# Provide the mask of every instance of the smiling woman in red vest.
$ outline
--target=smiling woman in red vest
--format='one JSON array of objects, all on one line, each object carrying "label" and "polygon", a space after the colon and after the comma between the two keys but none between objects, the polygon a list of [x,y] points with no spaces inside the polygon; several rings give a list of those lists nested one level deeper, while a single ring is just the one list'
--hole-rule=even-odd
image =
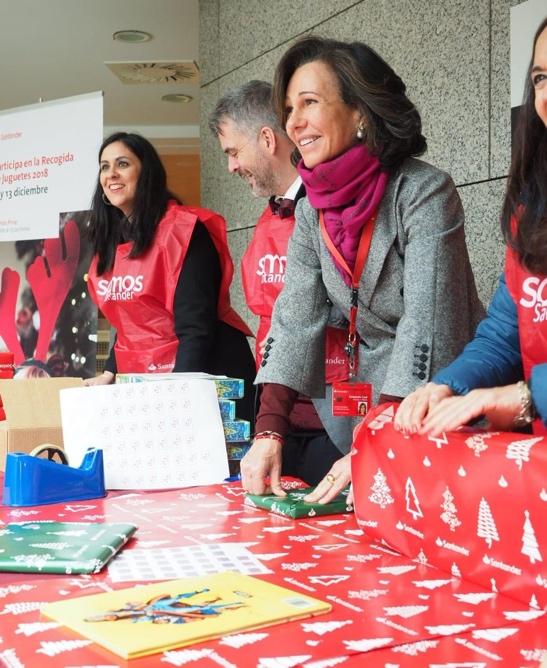
[{"label": "smiling woman in red vest", "polygon": [[107,384],[113,382],[116,373],[198,371],[244,378],[247,386],[247,407],[241,406],[240,417],[249,417],[252,413],[251,399],[254,362],[246,337],[252,334],[230,305],[229,288],[233,274],[233,265],[228,249],[224,218],[206,209],[183,206],[167,189],[165,170],[153,146],[140,135],[119,132],[107,138],[99,150],[99,176],[93,200],[90,233],[95,255],[90,266],[88,284],[90,295],[116,331],[116,340],[104,373],[87,384]]},{"label": "smiling woman in red vest", "polygon": [[502,215],[502,228],[507,244],[505,269],[485,320],[480,324],[475,338],[452,364],[434,376],[433,381],[408,396],[398,410],[394,425],[401,430],[436,435],[443,431],[454,429],[481,415],[485,416],[493,429],[511,430],[531,423],[534,433],[547,435],[547,18],[535,34],[532,59],[529,68],[523,106],[520,111],[512,162]]}]

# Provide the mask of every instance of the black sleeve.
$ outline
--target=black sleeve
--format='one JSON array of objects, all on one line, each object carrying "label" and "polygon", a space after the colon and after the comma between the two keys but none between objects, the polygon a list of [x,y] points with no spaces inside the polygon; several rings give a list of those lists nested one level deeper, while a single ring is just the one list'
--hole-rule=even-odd
[{"label": "black sleeve", "polygon": [[207,230],[203,224],[198,222],[195,227],[178,280],[174,300],[174,317],[175,333],[179,341],[174,370],[178,372],[197,371],[207,371],[210,365],[218,322],[217,309],[221,280],[221,269],[219,255]]},{"label": "black sleeve", "polygon": [[114,349],[117,337],[115,337],[111,349],[110,347],[109,355],[106,361],[105,360],[104,371],[112,372],[115,376],[117,373],[117,364],[115,355],[115,351]]}]

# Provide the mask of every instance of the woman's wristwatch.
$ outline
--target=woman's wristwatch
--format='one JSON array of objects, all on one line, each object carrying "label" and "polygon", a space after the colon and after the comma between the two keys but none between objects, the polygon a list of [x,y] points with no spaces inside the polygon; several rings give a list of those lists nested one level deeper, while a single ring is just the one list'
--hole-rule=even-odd
[{"label": "woman's wristwatch", "polygon": [[524,381],[519,381],[517,384],[517,388],[519,393],[520,407],[521,405],[520,411],[514,420],[514,424],[519,427],[526,426],[532,423],[536,417],[536,414],[532,398],[532,395],[528,383]]}]

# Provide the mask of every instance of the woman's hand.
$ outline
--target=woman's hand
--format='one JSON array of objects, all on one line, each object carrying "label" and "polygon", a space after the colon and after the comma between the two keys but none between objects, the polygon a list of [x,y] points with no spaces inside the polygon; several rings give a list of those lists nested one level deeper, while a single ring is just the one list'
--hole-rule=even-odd
[{"label": "woman's hand", "polygon": [[[286,496],[286,492],[282,489],[281,482],[282,448],[282,444],[279,440],[270,438],[260,438],[255,440],[248,452],[241,461],[241,485],[247,492],[258,495],[271,494],[281,497]],[[269,485],[266,479],[269,478]]]},{"label": "woman's hand", "polygon": [[93,378],[89,378],[84,380],[84,386],[92,386],[112,384],[115,379],[115,375],[108,371],[104,371],[102,374]]},{"label": "woman's hand", "polygon": [[419,388],[406,397],[399,406],[394,421],[394,426],[396,430],[406,433],[416,433],[421,429],[424,419],[432,410],[436,406],[443,400],[454,395],[449,386],[429,382],[424,386]]},{"label": "woman's hand", "polygon": [[482,415],[487,419],[489,428],[496,430],[507,431],[513,428],[515,419],[519,414],[522,407],[518,385],[514,384],[506,386],[473,390],[464,396],[456,396],[445,399],[436,405],[429,413],[424,421],[419,433],[435,436],[444,431],[453,430]]},{"label": "woman's hand", "polygon": [[326,504],[333,500],[349,483],[351,479],[351,474],[350,455],[348,454],[335,462],[326,476],[322,479],[313,492],[304,497],[304,501],[308,503],[315,503]]}]

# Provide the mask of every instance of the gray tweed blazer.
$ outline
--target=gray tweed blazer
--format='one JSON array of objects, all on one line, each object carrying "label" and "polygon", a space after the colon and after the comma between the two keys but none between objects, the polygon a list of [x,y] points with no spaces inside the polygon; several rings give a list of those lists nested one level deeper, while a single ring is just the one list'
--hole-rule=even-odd
[{"label": "gray tweed blazer", "polygon": [[[420,160],[408,159],[390,179],[378,213],[367,263],[360,282],[357,327],[360,338],[358,379],[372,383],[375,403],[381,393],[404,397],[454,359],[471,338],[484,312],[477,293],[465,241],[463,209],[454,183],[448,175]],[[354,419],[332,417],[330,406],[330,388],[325,383],[324,344],[326,324],[346,327],[350,304],[350,291],[337,270],[321,236],[317,213],[305,197],[297,204],[295,229],[288,248],[285,285],[275,304],[267,351],[256,379],[257,383],[280,383],[312,397],[324,425],[335,444],[345,453],[349,450]]]}]

